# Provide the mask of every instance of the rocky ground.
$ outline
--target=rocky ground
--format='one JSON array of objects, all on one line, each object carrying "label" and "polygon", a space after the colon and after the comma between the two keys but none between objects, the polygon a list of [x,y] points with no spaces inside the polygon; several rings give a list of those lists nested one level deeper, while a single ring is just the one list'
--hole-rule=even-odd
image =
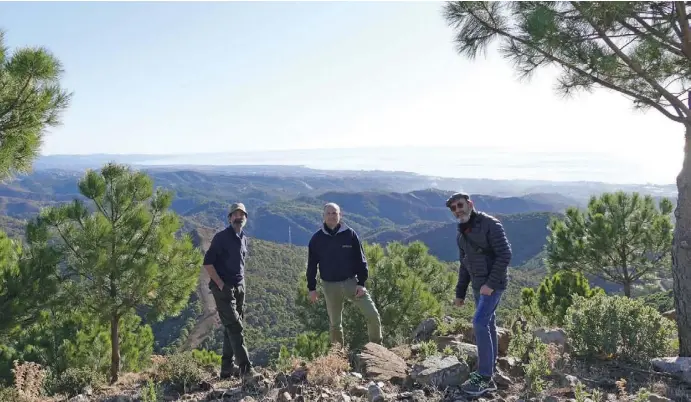
[{"label": "rocky ground", "polygon": [[[155,378],[155,372],[124,375],[116,385],[93,391],[88,390],[67,400],[71,402],[97,401],[101,402],[160,401],[241,401],[245,402],[264,401],[333,401],[337,402],[414,401],[467,401],[473,399],[461,393],[459,386],[474,368],[477,360],[477,349],[473,342],[472,331],[461,330],[456,334],[436,335],[436,322],[429,320],[420,324],[413,337],[413,344],[389,349],[376,344],[368,344],[359,352],[348,356],[343,352],[335,351],[309,362],[294,361],[284,372],[260,370],[261,378],[245,382],[238,379],[222,381],[212,378],[193,384],[184,392],[170,385],[159,386],[154,390],[148,388],[146,380]],[[576,401],[580,402],[619,401],[691,401],[691,359],[656,359],[649,369],[626,366],[615,361],[582,362],[568,357],[568,340],[564,331],[557,329],[533,331],[536,338],[549,346],[550,354],[543,371],[537,372],[535,366],[526,365],[522,359],[507,356],[511,332],[501,328],[498,385],[500,389],[477,399],[481,401]]]}]

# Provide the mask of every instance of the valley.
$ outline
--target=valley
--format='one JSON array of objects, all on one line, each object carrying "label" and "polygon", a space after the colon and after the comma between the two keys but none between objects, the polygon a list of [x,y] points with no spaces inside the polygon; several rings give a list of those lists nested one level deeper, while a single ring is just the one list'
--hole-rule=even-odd
[{"label": "valley", "polygon": [[[183,226],[180,232],[191,234],[194,245],[204,252],[214,233],[224,227],[228,204],[241,200],[249,209],[250,260],[247,267],[248,293],[247,299],[248,345],[257,364],[267,365],[277,354],[281,344],[289,343],[305,329],[295,317],[296,298],[306,264],[306,246],[311,235],[320,227],[323,203],[335,202],[342,206],[345,222],[354,228],[367,243],[385,244],[396,241],[406,244],[418,241],[424,243],[431,254],[446,264],[448,270],[455,273],[457,269],[456,224],[443,202],[454,190],[447,180],[446,188],[437,188],[433,179],[405,173],[367,172],[342,172],[338,177],[332,172],[296,168],[270,174],[253,172],[239,166],[210,169],[146,168],[156,185],[174,191],[172,209],[182,218]],[[583,207],[595,186],[591,184],[553,183],[554,191],[529,183],[513,183],[514,191],[508,191],[505,182],[457,179],[467,184],[458,188],[467,191],[482,187],[487,193],[471,192],[477,208],[501,218],[513,249],[510,296],[502,308],[506,310],[516,308],[521,288],[537,286],[545,272],[540,255],[548,234],[547,225],[551,218],[559,217],[569,205]],[[68,202],[80,197],[76,182],[84,171],[61,169],[41,169],[0,186],[0,224],[10,236],[21,239],[26,221],[36,215],[42,207]],[[181,315],[152,323],[156,352],[179,349],[204,348],[220,351],[222,336],[206,272],[200,267],[199,284]],[[556,192],[562,188],[570,188],[569,194],[580,194],[575,197]],[[542,192],[530,193],[531,188]]]}]

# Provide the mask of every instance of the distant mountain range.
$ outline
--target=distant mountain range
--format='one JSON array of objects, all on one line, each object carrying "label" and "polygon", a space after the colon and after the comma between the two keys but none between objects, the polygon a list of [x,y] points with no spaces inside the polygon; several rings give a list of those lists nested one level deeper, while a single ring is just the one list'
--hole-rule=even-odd
[{"label": "distant mountain range", "polygon": [[[247,319],[252,333],[252,353],[265,362],[276,353],[280,343],[302,330],[291,316],[295,298],[295,286],[304,274],[307,241],[321,225],[323,206],[326,202],[336,202],[342,207],[345,222],[354,228],[366,242],[385,244],[392,241],[407,243],[419,240],[426,244],[432,254],[449,263],[449,269],[454,269],[459,258],[455,241],[457,225],[444,203],[448,196],[459,189],[470,192],[477,208],[501,218],[513,250],[511,276],[522,286],[534,286],[545,273],[541,254],[548,234],[547,225],[550,219],[559,217],[568,206],[583,207],[592,194],[620,189],[659,196],[676,190],[662,186],[615,186],[602,184],[501,181],[474,179],[439,179],[401,172],[333,172],[294,167],[234,167],[183,168],[167,167],[145,168],[156,184],[174,192],[173,210],[181,216],[184,224],[182,232],[191,233],[195,244],[204,251],[215,231],[225,227],[228,206],[235,201],[243,201],[249,209],[248,233],[254,240],[251,244],[252,261],[247,265],[252,287],[248,301],[250,308]],[[15,238],[22,236],[26,220],[35,216],[42,207],[68,202],[79,196],[77,182],[84,173],[84,165],[77,160],[75,165],[58,169],[37,169],[33,174],[21,176],[0,186],[0,226]],[[208,294],[208,278],[201,266],[199,286],[181,315],[152,325],[158,349],[177,343],[184,347],[206,346],[216,349],[221,339],[214,306]]]}]

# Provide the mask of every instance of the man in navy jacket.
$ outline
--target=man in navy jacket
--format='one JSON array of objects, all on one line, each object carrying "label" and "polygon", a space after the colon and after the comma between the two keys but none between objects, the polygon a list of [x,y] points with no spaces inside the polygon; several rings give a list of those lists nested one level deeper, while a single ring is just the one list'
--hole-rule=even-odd
[{"label": "man in navy jacket", "polygon": [[311,302],[317,302],[318,294],[316,290],[317,280],[316,276],[319,271],[330,322],[330,341],[345,346],[342,325],[342,314],[345,300],[349,300],[355,304],[366,318],[370,342],[381,343],[382,339],[380,315],[369,293],[365,287],[365,283],[368,277],[368,266],[363,247],[355,231],[342,222],[340,207],[334,203],[327,203],[324,208],[324,220],[323,227],[312,236],[308,246],[307,284]]}]

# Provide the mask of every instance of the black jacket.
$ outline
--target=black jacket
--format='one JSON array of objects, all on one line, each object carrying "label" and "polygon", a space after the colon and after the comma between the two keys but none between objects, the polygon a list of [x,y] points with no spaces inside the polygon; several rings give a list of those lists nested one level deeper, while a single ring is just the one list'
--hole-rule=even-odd
[{"label": "black jacket", "polygon": [[204,257],[204,265],[213,265],[222,281],[232,286],[244,283],[244,275],[245,261],[248,256],[248,238],[242,230],[238,235],[231,226],[217,233],[213,238],[211,244]]},{"label": "black jacket", "polygon": [[336,234],[331,234],[325,227],[313,234],[308,246],[307,283],[309,291],[316,290],[316,275],[318,270],[323,281],[330,282],[339,282],[350,278],[357,277],[358,284],[363,286],[368,277],[368,266],[364,250],[356,232],[341,222]]},{"label": "black jacket", "polygon": [[507,271],[512,255],[511,247],[504,230],[503,226],[499,220],[492,216],[482,212],[473,211],[469,222],[458,226],[457,242],[459,249],[460,264],[458,280],[456,290],[456,298],[465,299],[468,284],[472,283],[472,288],[476,290],[485,284],[493,290],[505,290],[507,286]]}]

